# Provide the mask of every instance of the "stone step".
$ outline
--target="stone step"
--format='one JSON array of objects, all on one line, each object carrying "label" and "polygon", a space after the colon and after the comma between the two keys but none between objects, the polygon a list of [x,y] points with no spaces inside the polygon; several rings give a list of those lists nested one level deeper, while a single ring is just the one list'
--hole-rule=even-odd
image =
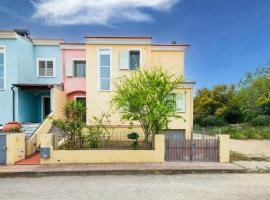
[{"label": "stone step", "polygon": [[38,128],[40,125],[40,123],[24,123],[26,124],[22,124],[22,128],[21,131],[25,133],[27,138],[30,138]]}]

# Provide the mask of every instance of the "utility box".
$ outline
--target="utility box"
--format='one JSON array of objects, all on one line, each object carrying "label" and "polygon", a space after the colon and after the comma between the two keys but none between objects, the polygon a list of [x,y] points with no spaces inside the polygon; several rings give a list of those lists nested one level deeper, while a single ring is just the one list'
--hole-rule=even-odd
[{"label": "utility box", "polygon": [[49,159],[50,157],[50,148],[48,147],[43,147],[45,148],[41,148],[41,158],[44,159]]}]

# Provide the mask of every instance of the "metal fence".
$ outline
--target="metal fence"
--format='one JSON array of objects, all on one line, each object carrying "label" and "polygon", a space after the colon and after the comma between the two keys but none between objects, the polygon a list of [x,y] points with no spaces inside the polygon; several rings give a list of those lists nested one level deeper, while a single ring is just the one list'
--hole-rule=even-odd
[{"label": "metal fence", "polygon": [[[147,150],[154,149],[154,148],[151,144],[151,138],[149,138],[148,142],[145,141],[145,137],[143,131],[118,131],[114,130],[109,134],[102,134],[95,137],[90,138],[88,137],[85,138],[83,144],[79,149],[87,150],[88,149],[94,149],[113,150]],[[136,140],[133,140],[128,138],[128,134],[133,132],[137,133],[140,137]],[[64,142],[63,145],[59,146],[58,149],[70,149],[67,143]],[[62,137],[63,139],[66,137]]]},{"label": "metal fence", "polygon": [[218,138],[214,136],[210,136],[199,134],[193,134],[192,138],[190,139],[176,139],[167,137],[166,139],[166,143],[165,160],[168,161],[210,161],[217,162],[219,159],[219,142]]}]

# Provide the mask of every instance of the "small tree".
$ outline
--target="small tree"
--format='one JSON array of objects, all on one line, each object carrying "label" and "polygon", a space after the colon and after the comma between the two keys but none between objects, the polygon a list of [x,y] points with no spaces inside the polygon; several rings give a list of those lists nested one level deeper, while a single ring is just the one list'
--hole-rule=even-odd
[{"label": "small tree", "polygon": [[98,148],[102,145],[103,148],[106,148],[106,146],[112,136],[114,132],[114,129],[109,129],[106,125],[106,124],[110,124],[110,119],[109,121],[110,116],[111,116],[109,112],[102,112],[100,116],[94,116],[92,120],[89,122],[92,123],[88,126],[87,127],[87,133],[86,135],[89,145],[90,148]]},{"label": "small tree", "polygon": [[121,116],[122,120],[129,121],[131,125],[137,120],[141,125],[145,135],[145,140],[148,144],[150,136],[151,138],[152,148],[155,142],[155,134],[159,134],[162,129],[167,128],[171,119],[176,117],[181,118],[177,113],[176,106],[176,89],[178,89],[182,78],[171,75],[164,71],[158,68],[155,68],[150,70],[137,70],[129,77],[125,76],[121,78],[115,83],[116,91],[112,99],[112,105],[121,111]]},{"label": "small tree", "polygon": [[83,128],[85,127],[84,116],[86,112],[86,109],[83,103],[76,101],[71,101],[67,103],[66,103],[63,110],[65,114],[65,119],[53,119],[53,125],[60,129],[65,135],[67,148],[70,149],[78,149],[83,147],[85,137],[83,133]]}]

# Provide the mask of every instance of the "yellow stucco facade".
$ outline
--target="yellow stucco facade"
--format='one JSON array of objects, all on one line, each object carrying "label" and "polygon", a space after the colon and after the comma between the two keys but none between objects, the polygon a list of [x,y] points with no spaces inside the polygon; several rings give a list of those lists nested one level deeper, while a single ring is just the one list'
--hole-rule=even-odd
[{"label": "yellow stucco facade", "polygon": [[[111,109],[110,101],[114,93],[114,82],[122,76],[131,74],[134,70],[122,69],[120,67],[120,51],[136,50],[140,50],[140,68],[162,67],[165,70],[171,74],[184,77],[184,66],[185,46],[175,45],[152,45],[151,43],[140,41],[136,38],[110,38],[110,40],[107,38],[97,38],[93,43],[93,38],[91,38],[90,42],[86,42],[86,84],[87,118],[87,123],[95,116],[99,116],[102,112],[106,112]],[[186,139],[190,137],[193,121],[193,107],[192,88],[192,84],[187,84],[183,82],[181,91],[184,91],[186,105],[185,112],[181,113],[182,119],[173,119],[169,126],[170,129],[181,129],[186,131]],[[111,60],[111,91],[101,91],[99,88],[99,53],[100,49],[105,49],[110,50]],[[111,125],[118,126],[128,125],[121,122],[119,113],[111,115]]]}]

